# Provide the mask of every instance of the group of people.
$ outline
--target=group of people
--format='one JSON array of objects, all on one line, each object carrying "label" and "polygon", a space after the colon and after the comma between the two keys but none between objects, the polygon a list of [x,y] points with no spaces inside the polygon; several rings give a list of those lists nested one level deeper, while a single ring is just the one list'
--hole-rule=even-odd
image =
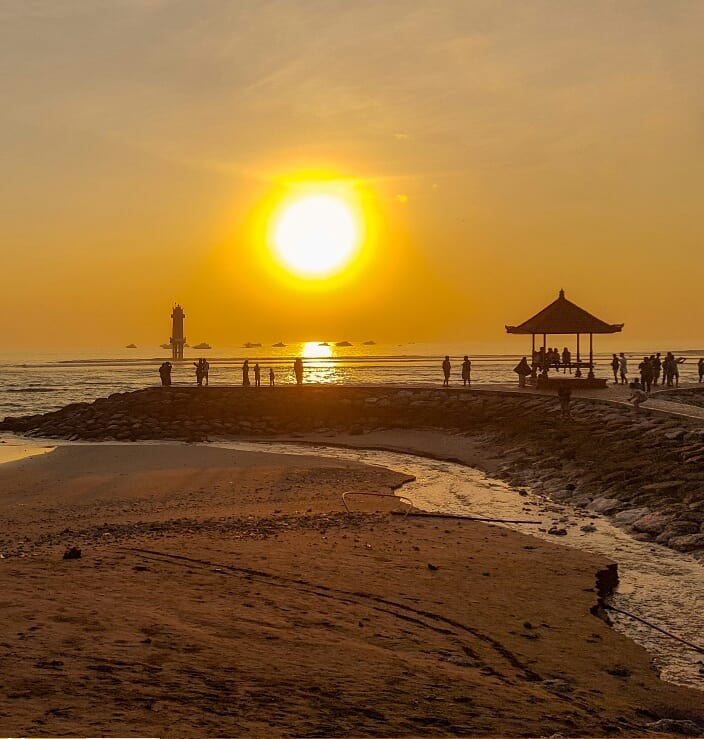
[{"label": "group of people", "polygon": [[[465,355],[461,367],[461,375],[463,383],[463,386],[467,386],[471,384],[471,362],[468,357],[468,355]],[[443,386],[447,387],[449,384],[451,372],[451,364],[449,355],[446,355],[442,363],[442,369],[444,377]]]},{"label": "group of people", "polygon": [[563,369],[563,373],[567,373],[568,368],[571,374],[572,360],[571,353],[567,347],[563,348],[561,353],[557,347],[549,348],[542,347],[538,350],[533,352],[532,367],[535,371],[541,371],[546,372],[551,368],[559,369],[561,366]]},{"label": "group of people", "polygon": [[[198,386],[209,385],[209,373],[210,365],[206,358],[200,358],[198,361],[193,363],[195,370],[196,382]],[[172,383],[171,374],[173,367],[172,362],[166,361],[159,366],[159,372],[162,386],[171,386]],[[301,358],[296,358],[293,365],[294,376],[298,385],[303,384],[303,362]],[[242,368],[242,386],[251,386],[249,360],[244,360]],[[257,361],[253,367],[254,387],[261,387],[261,379],[262,369]],[[269,368],[269,386],[275,386],[275,374],[273,368]]]},{"label": "group of people", "polygon": [[[242,368],[242,385],[246,387],[251,386],[249,374],[250,369],[248,360],[244,360]],[[253,366],[254,384],[255,387],[261,387],[261,368],[258,362]],[[269,368],[269,385],[274,387],[275,381],[275,376],[273,368]]]},{"label": "group of people", "polygon": [[[643,391],[647,393],[651,391],[652,386],[663,385],[669,387],[679,387],[679,365],[685,361],[684,357],[676,358],[672,352],[667,352],[663,359],[660,352],[644,357],[638,365],[639,377],[637,381]],[[628,365],[626,356],[621,351],[620,355],[613,354],[611,364],[615,383],[625,384],[628,380]],[[699,383],[704,376],[704,359],[698,361]]]},{"label": "group of people", "polygon": [[[294,361],[293,370],[297,385],[303,384],[303,362],[301,358],[296,358]],[[246,387],[250,386],[249,369],[249,360],[244,360],[242,368],[242,385]],[[261,387],[261,368],[258,362],[253,366],[254,384],[255,387]],[[273,368],[269,368],[269,386],[275,386],[275,374]]]}]

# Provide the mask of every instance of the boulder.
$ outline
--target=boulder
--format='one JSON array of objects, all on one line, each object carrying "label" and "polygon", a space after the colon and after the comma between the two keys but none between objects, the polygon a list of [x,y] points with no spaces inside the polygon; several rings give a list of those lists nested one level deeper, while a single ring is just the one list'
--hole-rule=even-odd
[{"label": "boulder", "polygon": [[598,513],[610,513],[623,505],[620,500],[613,498],[598,497],[590,502],[587,507],[588,509]]},{"label": "boulder", "polygon": [[641,507],[639,508],[633,508],[618,512],[613,517],[613,523],[618,526],[630,526],[636,521],[651,512],[650,509],[646,507]]},{"label": "boulder", "polygon": [[674,536],[668,540],[668,546],[679,551],[688,552],[704,548],[704,533],[695,533],[681,536]]},{"label": "boulder", "polygon": [[635,531],[648,534],[654,536],[661,534],[667,525],[672,519],[672,515],[660,512],[647,514],[635,521],[632,526]]}]

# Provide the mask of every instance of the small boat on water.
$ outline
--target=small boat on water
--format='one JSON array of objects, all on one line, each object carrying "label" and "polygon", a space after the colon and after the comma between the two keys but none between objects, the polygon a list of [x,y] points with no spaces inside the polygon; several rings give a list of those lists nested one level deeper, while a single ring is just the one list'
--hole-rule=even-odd
[{"label": "small boat on water", "polygon": [[202,342],[198,344],[193,346],[192,348],[197,349],[212,349],[212,346],[205,342]]},{"label": "small boat on water", "polygon": [[126,348],[131,349],[136,349],[137,347],[138,346],[132,343],[127,345],[126,344]]},{"label": "small boat on water", "polygon": [[340,347],[350,347],[353,345],[348,341],[339,341],[341,342],[336,342],[335,346]]},{"label": "small boat on water", "polygon": [[165,349],[169,349],[171,348],[171,344],[165,343],[160,345],[160,348]]},{"label": "small boat on water", "polygon": [[272,345],[273,347],[277,348],[281,348],[286,347],[286,344],[280,341]]},{"label": "small boat on water", "polygon": [[321,342],[317,345],[320,346],[329,346],[329,343],[327,342]]},{"label": "small boat on water", "polygon": [[263,346],[261,345],[263,344],[259,343],[246,342],[244,345],[245,348],[257,348]]},{"label": "small boat on water", "polygon": [[363,345],[368,346],[375,345],[376,343],[376,342],[372,340],[368,340],[368,341],[363,342]]}]

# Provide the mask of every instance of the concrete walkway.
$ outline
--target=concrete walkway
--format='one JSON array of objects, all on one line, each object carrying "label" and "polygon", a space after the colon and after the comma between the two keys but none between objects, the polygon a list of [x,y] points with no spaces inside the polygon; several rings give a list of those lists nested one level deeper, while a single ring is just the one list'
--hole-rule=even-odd
[{"label": "concrete walkway", "polygon": [[[655,411],[675,416],[704,421],[704,408],[668,400],[668,395],[675,388],[654,390],[647,401],[641,407],[641,411]],[[572,395],[573,399],[592,399],[627,407],[633,409],[632,404],[628,402],[631,391],[628,385],[619,385],[609,384],[606,389],[587,389],[573,390]],[[498,390],[520,394],[549,395],[555,396],[555,391],[538,389],[530,387],[520,389],[515,385],[507,384],[487,386],[476,385],[473,389],[485,391]],[[683,390],[699,388],[704,395],[704,386],[699,383],[681,383],[678,389]]]}]

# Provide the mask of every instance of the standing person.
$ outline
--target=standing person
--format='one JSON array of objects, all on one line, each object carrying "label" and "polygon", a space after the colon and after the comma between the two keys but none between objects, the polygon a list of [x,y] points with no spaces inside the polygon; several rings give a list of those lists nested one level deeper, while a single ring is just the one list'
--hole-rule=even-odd
[{"label": "standing person", "polygon": [[270,368],[269,373],[269,385],[274,387],[275,383],[275,376],[273,368]]},{"label": "standing person", "polygon": [[620,361],[615,352],[612,357],[611,365],[614,377],[614,383],[618,385],[618,376],[620,368]]},{"label": "standing person", "polygon": [[303,363],[301,358],[296,358],[294,362],[294,372],[297,384],[302,386],[303,378]]},{"label": "standing person", "polygon": [[449,381],[451,369],[451,365],[450,360],[448,355],[446,355],[442,363],[442,368],[444,376],[443,386],[449,386]]},{"label": "standing person", "polygon": [[242,385],[246,387],[250,386],[249,371],[249,365],[248,360],[244,360],[242,368]]},{"label": "standing person", "polygon": [[651,354],[651,360],[653,379],[653,384],[657,386],[658,384],[662,368],[661,352],[657,352],[657,354],[653,356]]},{"label": "standing person", "polygon": [[162,386],[171,386],[171,376],[172,364],[167,361],[160,366],[159,370]]},{"label": "standing person", "polygon": [[518,365],[514,368],[514,372],[518,374],[519,379],[518,381],[519,387],[526,388],[526,377],[532,374],[532,370],[527,360],[526,356],[523,356]]},{"label": "standing person", "polygon": [[627,381],[627,373],[628,369],[627,364],[627,359],[625,356],[624,352],[621,352],[619,356],[619,371],[621,384],[625,384]]},{"label": "standing person", "polygon": [[203,370],[202,359],[199,359],[198,362],[193,362],[195,369],[196,381],[198,386],[202,386],[203,376]]},{"label": "standing person", "polygon": [[663,372],[663,379],[662,384],[672,388],[674,373],[675,363],[674,356],[671,352],[667,352],[666,356],[663,362],[662,368]]},{"label": "standing person", "polygon": [[471,362],[466,354],[464,360],[462,364],[462,375],[463,385],[466,386],[471,384]]},{"label": "standing person", "polygon": [[679,365],[685,362],[686,358],[681,357],[674,360],[673,363],[673,376],[676,388],[680,387],[679,386]]},{"label": "standing person", "polygon": [[204,358],[200,361],[202,362],[203,378],[206,387],[209,383],[209,362]]},{"label": "standing person", "polygon": [[698,369],[698,382],[700,383],[703,381],[704,377],[704,358],[700,358],[697,365]]},{"label": "standing person", "polygon": [[646,392],[650,392],[652,381],[652,368],[649,356],[645,356],[639,365],[641,385]]},{"label": "standing person", "polygon": [[260,387],[261,385],[261,370],[259,365],[257,361],[254,367],[254,373],[255,387]]}]

